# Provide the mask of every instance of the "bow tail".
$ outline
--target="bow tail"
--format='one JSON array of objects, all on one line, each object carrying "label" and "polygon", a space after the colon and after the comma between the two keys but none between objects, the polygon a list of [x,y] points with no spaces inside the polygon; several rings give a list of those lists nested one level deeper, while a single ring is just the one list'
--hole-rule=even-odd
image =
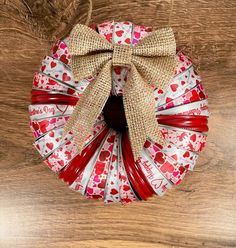
[{"label": "bow tail", "polygon": [[152,88],[147,86],[147,85],[139,74],[135,67],[132,64],[131,68],[131,72],[129,73],[127,82],[125,85],[123,99],[125,111],[126,118],[129,129],[129,136],[133,154],[135,161],[138,159],[143,148],[143,146],[148,137],[159,144],[163,144],[164,140],[162,135],[159,130],[157,120],[155,114],[155,101]]},{"label": "bow tail", "polygon": [[80,98],[72,114],[67,122],[64,127],[64,134],[70,131],[74,132],[73,133],[73,137],[80,153],[83,148],[84,144],[86,140],[91,133],[93,127],[97,118],[100,114],[110,94],[111,88],[111,61],[108,61],[96,79],[88,85],[84,92]]}]

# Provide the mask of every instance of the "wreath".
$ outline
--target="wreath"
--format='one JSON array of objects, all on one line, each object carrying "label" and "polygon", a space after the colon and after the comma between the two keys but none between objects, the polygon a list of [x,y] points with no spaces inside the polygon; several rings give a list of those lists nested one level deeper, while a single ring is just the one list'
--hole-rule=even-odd
[{"label": "wreath", "polygon": [[[155,106],[155,118],[157,125],[160,139],[155,140],[149,136],[142,145],[142,149],[138,153],[134,152],[135,140],[130,138],[130,125],[133,112],[140,118],[136,122],[136,131],[132,137],[138,136],[143,132],[142,125],[147,123],[149,119],[143,120],[149,110],[145,107],[146,113],[137,103],[131,106],[131,111],[128,121],[126,106],[123,98],[127,91],[125,87],[130,84],[129,68],[122,64],[115,64],[111,70],[111,86],[108,97],[102,106],[98,104],[100,95],[105,93],[103,88],[99,88],[88,96],[89,86],[91,91],[95,88],[100,69],[84,78],[75,77],[77,63],[82,63],[79,56],[70,48],[71,40],[76,39],[75,46],[84,37],[79,24],[80,30],[72,31],[72,36],[56,42],[49,55],[44,58],[40,70],[34,74],[32,93],[32,100],[29,109],[31,129],[35,138],[34,146],[43,158],[48,167],[67,183],[72,190],[82,193],[86,198],[95,199],[93,198],[103,199],[105,203],[117,202],[126,203],[138,200],[145,200],[153,195],[161,196],[174,185],[180,184],[186,174],[193,169],[199,154],[203,149],[206,141],[207,123],[209,114],[207,97],[199,76],[196,71],[190,58],[186,56],[183,50],[176,49],[174,56],[176,63],[171,77],[166,87],[161,83],[159,88],[152,84],[148,86],[152,91],[152,96]],[[111,21],[85,28],[86,32],[86,42],[92,40],[87,37],[88,28],[114,47],[137,47],[154,32],[148,27],[136,25],[130,22],[117,22]],[[102,109],[88,133],[83,126],[80,130],[81,118],[90,118],[95,104]],[[94,97],[87,111],[76,116],[75,110],[82,100],[81,112],[86,108],[90,97]],[[79,66],[83,73],[88,68]],[[88,57],[95,56],[94,51],[89,53]],[[126,56],[126,62],[128,50],[120,56]],[[82,143],[81,149],[78,149],[78,142]],[[146,98],[139,100],[145,104]],[[101,52],[104,57],[107,50]],[[145,69],[136,71],[145,73]],[[84,134],[85,140],[80,139]],[[71,124],[67,125],[72,118]],[[76,119],[80,121],[79,126]],[[141,63],[139,68],[143,68]],[[116,60],[121,59],[117,56]]]}]

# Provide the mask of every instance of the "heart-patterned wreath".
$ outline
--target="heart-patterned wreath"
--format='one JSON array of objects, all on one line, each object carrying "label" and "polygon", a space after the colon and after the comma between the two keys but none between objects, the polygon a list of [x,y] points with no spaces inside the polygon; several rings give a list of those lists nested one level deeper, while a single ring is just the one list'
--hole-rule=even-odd
[{"label": "heart-patterned wreath", "polygon": [[182,50],[176,49],[174,37],[172,30],[168,28],[161,29],[154,31],[148,27],[136,25],[130,22],[116,22],[112,21],[89,27],[79,24],[75,26],[69,37],[63,40],[58,40],[53,47],[50,54],[43,59],[40,71],[35,73],[33,82],[32,95],[32,101],[29,107],[30,123],[35,139],[34,145],[48,166],[75,191],[80,192],[88,198],[96,198],[103,199],[105,203],[117,202],[126,203],[138,200],[145,200],[155,194],[161,196],[174,185],[180,184],[186,174],[193,169],[197,159],[205,144],[208,118],[209,114],[207,96],[203,88],[200,77],[194,69],[193,63]]}]

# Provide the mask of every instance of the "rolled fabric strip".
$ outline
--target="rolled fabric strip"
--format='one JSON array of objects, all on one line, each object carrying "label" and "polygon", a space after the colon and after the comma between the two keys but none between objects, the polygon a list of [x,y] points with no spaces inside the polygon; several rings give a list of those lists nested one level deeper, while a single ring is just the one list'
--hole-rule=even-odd
[{"label": "rolled fabric strip", "polygon": [[109,168],[109,165],[111,161],[114,142],[116,134],[116,131],[112,130],[111,130],[105,141],[96,161],[92,172],[86,188],[86,195],[87,197],[96,198],[104,198],[105,187]]},{"label": "rolled fabric strip", "polygon": [[114,145],[113,147],[111,160],[109,166],[109,171],[107,177],[104,195],[104,202],[109,203],[115,202],[119,202],[120,200],[119,184],[118,167],[118,141],[119,139],[117,135],[116,136],[114,141]]},{"label": "rolled fabric strip", "polygon": [[64,83],[59,81],[56,79],[49,77],[49,76],[42,73],[37,72],[34,77],[33,84],[33,90],[40,90],[50,92],[54,92],[62,94],[71,95],[75,97],[79,98],[88,85],[90,81],[86,80],[83,80],[76,84],[76,87],[72,87]]},{"label": "rolled fabric strip", "polygon": [[[93,156],[103,140],[106,136],[109,130],[110,129],[106,128],[96,137],[88,146],[86,146],[81,154],[76,154],[76,151],[73,155],[72,153],[73,157],[72,159],[64,168],[60,168],[62,169],[59,173],[59,178],[63,179],[66,183],[72,184],[84,169],[86,165],[89,161],[92,156]],[[56,160],[56,161],[58,165],[58,160]],[[50,164],[52,164],[51,161]]]},{"label": "rolled fabric strip", "polygon": [[207,99],[199,101],[195,102],[194,102],[179,106],[171,108],[156,112],[157,115],[194,115],[209,116],[208,101]]},{"label": "rolled fabric strip", "polygon": [[148,183],[142,171],[139,167],[138,163],[135,163],[131,149],[127,133],[125,133],[122,138],[122,149],[124,161],[124,164],[128,175],[132,185],[133,185],[138,194],[141,198],[142,200],[146,200],[154,194],[153,190]]},{"label": "rolled fabric strip", "polygon": [[44,135],[46,133],[56,128],[63,126],[66,122],[68,120],[69,116],[63,116],[61,117],[56,117],[48,118],[40,120],[34,120],[30,121],[30,126],[35,138],[39,138],[39,137]]}]

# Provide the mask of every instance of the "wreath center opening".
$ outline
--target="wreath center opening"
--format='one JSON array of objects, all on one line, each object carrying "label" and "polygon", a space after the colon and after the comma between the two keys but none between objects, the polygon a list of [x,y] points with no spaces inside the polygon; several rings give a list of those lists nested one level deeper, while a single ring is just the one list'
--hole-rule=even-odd
[{"label": "wreath center opening", "polygon": [[117,131],[121,132],[125,132],[127,129],[127,123],[125,115],[124,107],[123,102],[123,97],[121,96],[114,96],[114,95],[109,97],[103,109],[103,113],[106,124],[110,127]]}]

